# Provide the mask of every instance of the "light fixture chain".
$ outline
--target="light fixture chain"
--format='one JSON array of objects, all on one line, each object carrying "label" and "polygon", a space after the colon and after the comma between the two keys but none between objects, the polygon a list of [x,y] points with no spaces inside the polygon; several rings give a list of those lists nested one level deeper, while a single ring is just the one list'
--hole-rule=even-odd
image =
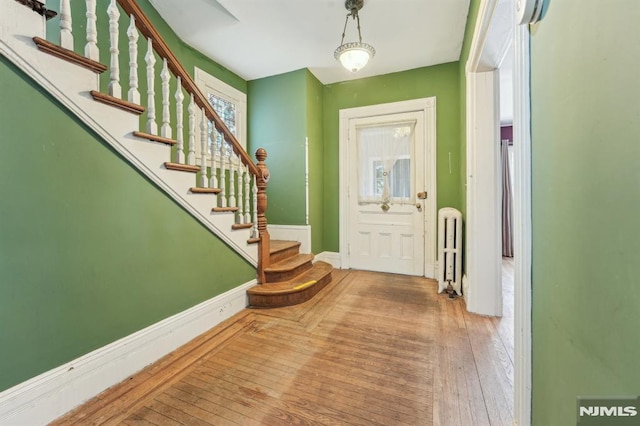
[{"label": "light fixture chain", "polygon": [[346,17],[345,24],[343,30],[341,42],[340,44],[342,45],[344,44],[344,40],[346,32],[346,28],[348,23],[348,20],[350,16],[350,14],[347,14]]},{"label": "light fixture chain", "polygon": [[356,10],[355,16],[357,21],[357,26],[359,38],[359,42],[362,43],[362,39],[360,25],[359,15]]}]

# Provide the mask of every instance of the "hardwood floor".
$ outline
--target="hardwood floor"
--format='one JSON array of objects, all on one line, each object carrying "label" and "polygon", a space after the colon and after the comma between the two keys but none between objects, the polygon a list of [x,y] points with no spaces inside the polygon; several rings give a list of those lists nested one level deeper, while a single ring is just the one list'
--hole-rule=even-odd
[{"label": "hardwood floor", "polygon": [[[513,425],[513,298],[506,304],[504,318],[487,318],[467,313],[462,298],[451,300],[445,294],[437,295],[437,283],[423,278],[358,271],[334,270],[334,280],[312,300],[297,306],[266,310],[246,310],[194,340],[126,381],[111,388],[53,424],[206,425],[279,425],[288,424],[347,425]],[[514,290],[506,284],[505,294]]]}]

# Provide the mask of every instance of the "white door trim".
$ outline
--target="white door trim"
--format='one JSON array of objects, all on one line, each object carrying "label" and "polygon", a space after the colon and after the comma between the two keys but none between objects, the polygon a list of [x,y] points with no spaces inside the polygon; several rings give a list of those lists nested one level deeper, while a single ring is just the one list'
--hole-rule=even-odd
[{"label": "white door trim", "polygon": [[465,296],[468,311],[482,315],[502,316],[503,306],[501,271],[501,200],[502,192],[500,176],[499,83],[499,70],[490,71],[467,73],[467,213],[466,218],[467,248],[466,275],[468,280]]},{"label": "white door trim", "polygon": [[514,248],[516,255],[514,263],[514,289],[515,293],[514,310],[514,328],[515,390],[515,421],[517,425],[531,425],[532,353],[532,324],[531,317],[532,295],[532,241],[531,202],[532,198],[531,185],[532,172],[531,167],[531,112],[529,30],[527,26],[517,26],[515,33],[514,103],[514,137],[518,142],[514,149],[514,230]]},{"label": "white door trim", "polygon": [[424,131],[426,143],[424,163],[426,167],[425,180],[428,197],[424,202],[425,216],[425,232],[430,238],[425,238],[425,267],[424,276],[432,278],[436,276],[436,235],[437,231],[436,154],[436,97],[425,98],[384,104],[339,110],[339,170],[340,182],[339,186],[340,244],[340,260],[342,268],[346,269],[350,268],[348,247],[349,225],[349,183],[350,169],[353,165],[349,158],[348,146],[349,140],[349,120],[352,119],[416,111],[424,113]]},{"label": "white door trim", "polygon": [[[515,27],[515,18],[508,24],[513,28],[506,37],[515,37],[514,102],[514,138],[517,142],[514,154],[514,236],[515,264],[514,275],[515,297],[514,309],[515,323],[515,341],[514,420],[517,425],[531,425],[531,238],[531,134],[530,111],[530,86],[529,82],[530,70],[529,37],[528,27]],[[471,74],[488,70],[484,52],[487,44],[504,42],[505,33],[497,40],[491,40],[491,28],[494,22],[496,7],[504,2],[497,0],[482,0],[480,6],[469,57],[466,67],[467,77]],[[475,116],[467,103],[467,154],[476,147],[468,137],[471,130],[481,125],[493,126],[493,121],[481,122],[475,121]],[[477,237],[472,230],[467,229],[467,242]],[[467,217],[476,213],[470,210],[475,206],[467,204]],[[482,292],[482,283],[469,283],[478,286]],[[467,88],[468,92],[475,89],[472,85]],[[467,93],[467,99],[477,95]],[[468,195],[473,189],[467,188]],[[513,7],[512,1],[508,6]],[[477,194],[471,193],[472,198]],[[468,258],[467,262],[474,262]]]}]

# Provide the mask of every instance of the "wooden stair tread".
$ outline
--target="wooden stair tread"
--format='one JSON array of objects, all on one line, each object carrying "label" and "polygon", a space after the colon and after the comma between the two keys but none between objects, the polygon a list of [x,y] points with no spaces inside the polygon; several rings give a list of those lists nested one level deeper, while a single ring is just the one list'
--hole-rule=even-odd
[{"label": "wooden stair tread", "polygon": [[280,282],[263,284],[257,285],[246,291],[250,294],[259,294],[263,295],[270,294],[286,294],[300,292],[307,288],[303,286],[313,281],[319,281],[332,272],[333,268],[329,263],[319,261],[313,264],[313,268],[290,280]]},{"label": "wooden stair tread", "polygon": [[33,37],[32,39],[37,46],[39,50],[80,66],[99,74],[104,72],[109,68],[103,64],[80,55],[71,50],[62,47],[52,43],[39,37]]},{"label": "wooden stair tread", "polygon": [[233,230],[248,229],[252,228],[253,227],[253,223],[247,223],[243,224],[233,224],[232,227]]},{"label": "wooden stair tread", "polygon": [[299,254],[287,258],[270,265],[269,267],[265,268],[265,272],[272,273],[285,272],[293,270],[297,268],[306,263],[311,262],[314,258],[314,254]]},{"label": "wooden stair tread", "polygon": [[196,194],[217,194],[221,192],[221,188],[212,188],[194,187],[190,187],[189,191]]},{"label": "wooden stair tread", "polygon": [[247,290],[249,306],[255,308],[272,308],[296,305],[310,300],[332,280],[332,265],[320,261],[315,263],[311,269],[287,281],[257,285]]},{"label": "wooden stair tread", "polygon": [[131,113],[138,115],[142,114],[146,108],[140,105],[123,100],[95,90],[91,90],[90,93],[94,100],[101,103],[112,106]]},{"label": "wooden stair tread", "polygon": [[166,144],[169,145],[173,145],[177,144],[177,141],[173,139],[147,133],[138,131],[134,131],[133,134],[136,138],[137,137]]},{"label": "wooden stair tread", "polygon": [[278,262],[282,260],[299,254],[300,250],[301,243],[296,241],[278,240],[271,240],[270,245],[270,263],[273,264]]},{"label": "wooden stair tread", "polygon": [[200,171],[200,167],[196,166],[189,165],[169,162],[165,162],[164,164],[165,168],[171,170],[187,172],[196,173]]},{"label": "wooden stair tread", "polygon": [[280,240],[271,240],[270,243],[270,253],[273,254],[278,252],[284,250],[295,247],[300,247],[301,243],[301,242],[296,241]]},{"label": "wooden stair tread", "polygon": [[255,238],[251,238],[247,240],[247,244],[255,244],[259,242],[260,240],[261,239],[257,237]]},{"label": "wooden stair tread", "polygon": [[212,212],[235,212],[239,210],[239,208],[237,207],[214,207],[213,209],[212,207]]}]

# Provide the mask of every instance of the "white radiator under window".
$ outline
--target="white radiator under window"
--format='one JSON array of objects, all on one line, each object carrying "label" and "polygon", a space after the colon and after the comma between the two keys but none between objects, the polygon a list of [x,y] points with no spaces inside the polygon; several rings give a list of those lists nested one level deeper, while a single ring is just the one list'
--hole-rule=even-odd
[{"label": "white radiator under window", "polygon": [[439,210],[438,217],[438,282],[439,284],[438,293],[441,293],[447,289],[450,284],[457,294],[461,296],[462,278],[461,268],[462,244],[462,217],[461,212],[454,208],[443,208]]}]

